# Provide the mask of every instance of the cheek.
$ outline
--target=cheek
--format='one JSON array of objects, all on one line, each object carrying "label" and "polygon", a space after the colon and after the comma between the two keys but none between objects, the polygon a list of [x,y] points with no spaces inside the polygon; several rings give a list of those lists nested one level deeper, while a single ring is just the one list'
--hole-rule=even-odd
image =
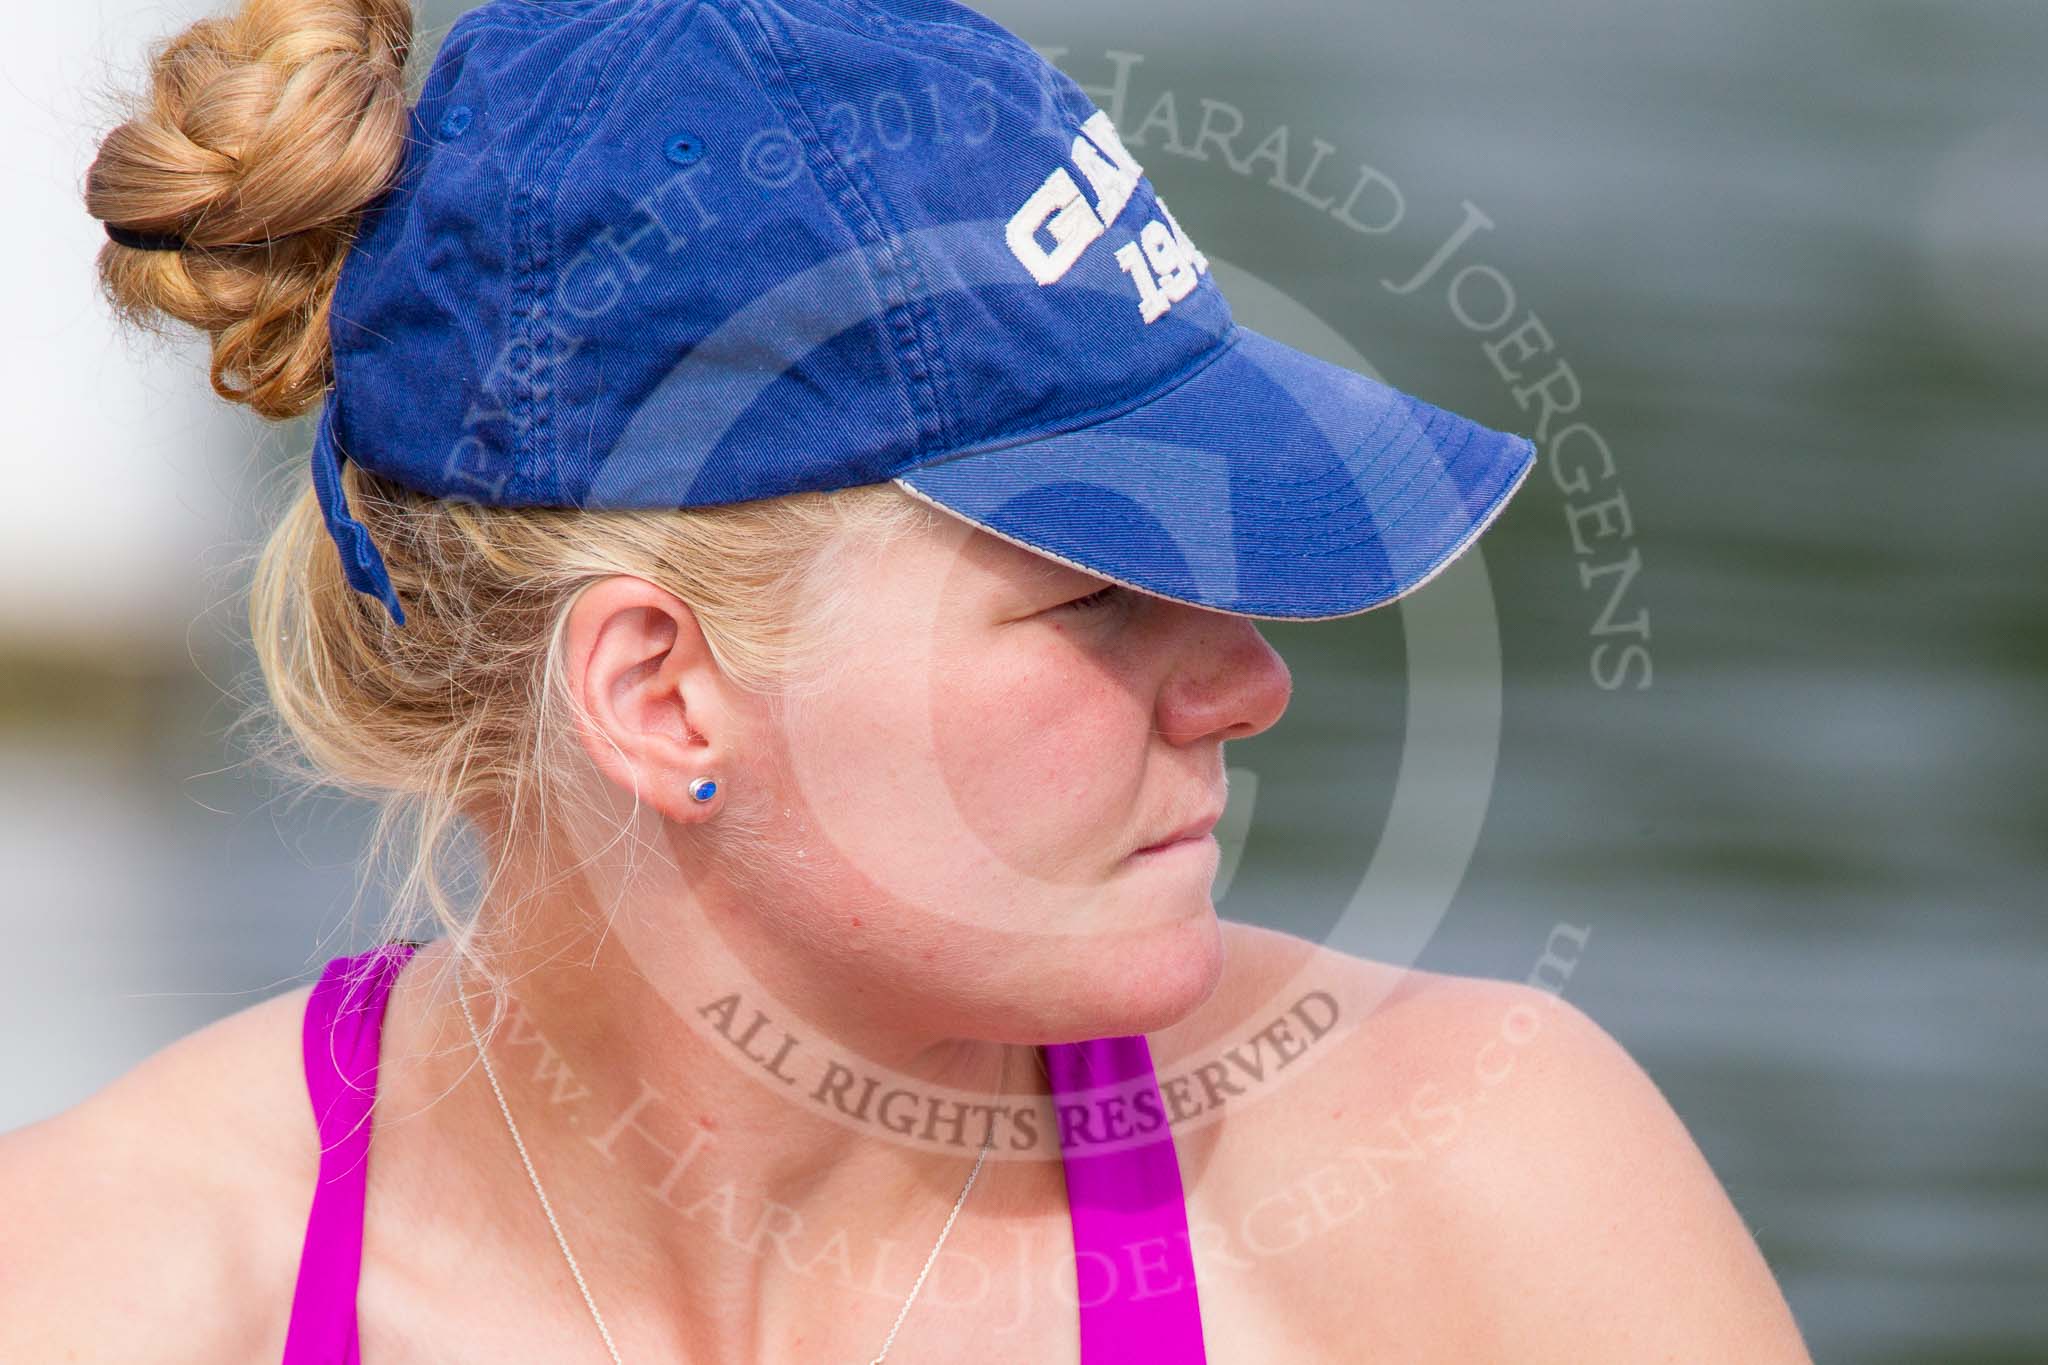
[{"label": "cheek", "polygon": [[859,683],[835,689],[803,709],[786,734],[794,800],[804,812],[813,861],[822,855],[844,883],[834,895],[923,911],[936,920],[1004,921],[1045,911],[1065,893],[1093,896],[1129,834],[1149,742],[1151,717],[1128,686],[1060,640],[1019,640],[1019,647],[934,650],[913,633],[846,674]]},{"label": "cheek", "polygon": [[1062,869],[1091,872],[1130,824],[1130,803],[1143,769],[1149,732],[1148,717],[1129,690],[1096,664],[1072,656],[1058,660],[1032,659],[968,672],[953,686],[934,690],[930,712],[935,761],[963,822],[999,860],[1022,872],[1062,881]]}]

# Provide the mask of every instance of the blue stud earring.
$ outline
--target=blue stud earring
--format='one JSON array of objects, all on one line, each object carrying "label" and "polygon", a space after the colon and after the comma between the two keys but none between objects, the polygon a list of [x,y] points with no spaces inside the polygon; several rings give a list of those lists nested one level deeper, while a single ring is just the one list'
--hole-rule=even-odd
[{"label": "blue stud earring", "polygon": [[691,798],[701,803],[710,801],[717,792],[717,782],[709,777],[699,777],[690,783],[688,790]]}]

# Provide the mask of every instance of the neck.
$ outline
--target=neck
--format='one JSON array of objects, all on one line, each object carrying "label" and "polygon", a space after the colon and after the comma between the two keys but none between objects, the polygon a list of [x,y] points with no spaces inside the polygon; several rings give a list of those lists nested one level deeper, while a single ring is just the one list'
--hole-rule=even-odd
[{"label": "neck", "polygon": [[[857,999],[841,1010],[793,1007],[826,999],[801,980],[747,970],[757,946],[706,931],[660,942],[609,932],[524,938],[492,953],[507,987],[502,1016],[473,972],[460,977],[509,1107],[574,1254],[623,1352],[629,1336],[696,1362],[761,1358],[766,1342],[845,1345],[848,1358],[869,1358],[904,1303],[986,1142],[993,1144],[945,1242],[946,1258],[1004,1268],[1019,1256],[1067,1255],[1067,1198],[1042,1060],[1036,1047],[888,1027]],[[397,1114],[419,1110],[418,1166],[475,1183],[460,1206],[497,1211],[505,1253],[561,1281],[567,1273],[475,1052],[456,995],[455,957],[445,940],[423,948],[393,997],[386,1054]],[[579,1296],[556,1295],[558,1309],[594,1335]],[[910,1316],[933,1313],[934,1282]],[[773,998],[756,981],[778,981]]]}]

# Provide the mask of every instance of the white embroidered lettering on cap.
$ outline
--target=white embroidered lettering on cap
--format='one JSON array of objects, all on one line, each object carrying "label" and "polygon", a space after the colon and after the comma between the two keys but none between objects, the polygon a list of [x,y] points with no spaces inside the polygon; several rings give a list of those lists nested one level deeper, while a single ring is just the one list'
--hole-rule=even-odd
[{"label": "white embroidered lettering on cap", "polygon": [[[1008,223],[1005,237],[1011,251],[1042,287],[1059,282],[1120,216],[1143,176],[1143,168],[1127,150],[1107,113],[1098,108],[1074,139],[1072,157],[1095,194],[1092,205],[1066,167],[1056,167]],[[1195,289],[1209,263],[1155,193],[1154,200],[1164,220],[1151,219],[1139,230],[1138,239],[1119,248],[1115,259],[1137,288],[1141,316],[1149,326]],[[1050,234],[1054,244],[1048,249],[1038,237],[1041,230]]]}]

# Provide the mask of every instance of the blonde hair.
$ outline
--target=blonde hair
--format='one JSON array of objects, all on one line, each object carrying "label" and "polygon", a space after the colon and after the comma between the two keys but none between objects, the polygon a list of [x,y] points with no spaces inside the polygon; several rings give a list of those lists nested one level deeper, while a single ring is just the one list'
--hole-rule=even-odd
[{"label": "blonde hair", "polygon": [[[244,718],[265,721],[255,757],[291,780],[296,796],[331,787],[377,803],[369,862],[391,858],[396,882],[379,938],[401,937],[432,921],[491,978],[471,914],[452,892],[448,862],[483,810],[512,831],[547,827],[562,793],[560,741],[576,718],[559,673],[558,646],[569,609],[583,587],[613,574],[643,577],[688,603],[718,664],[738,686],[780,697],[821,658],[848,603],[820,587],[844,581],[833,566],[854,545],[869,551],[930,522],[930,510],[887,484],[707,508],[614,511],[489,507],[428,497],[349,463],[342,467],[348,505],[376,541],[407,615],[403,629],[348,583],[303,466],[255,562],[248,617],[268,704]],[[184,250],[138,250],[110,242],[99,254],[100,279],[117,309],[135,321],[179,320],[210,335],[214,389],[272,419],[299,417],[317,406],[332,381],[327,308],[361,211],[387,187],[401,162],[407,119],[404,66],[413,26],[408,0],[249,0],[236,14],[197,23],[158,50],[149,93],[131,118],[106,136],[88,179],[87,208],[107,224],[183,238]],[[506,839],[476,889],[480,902],[510,863]]]}]

